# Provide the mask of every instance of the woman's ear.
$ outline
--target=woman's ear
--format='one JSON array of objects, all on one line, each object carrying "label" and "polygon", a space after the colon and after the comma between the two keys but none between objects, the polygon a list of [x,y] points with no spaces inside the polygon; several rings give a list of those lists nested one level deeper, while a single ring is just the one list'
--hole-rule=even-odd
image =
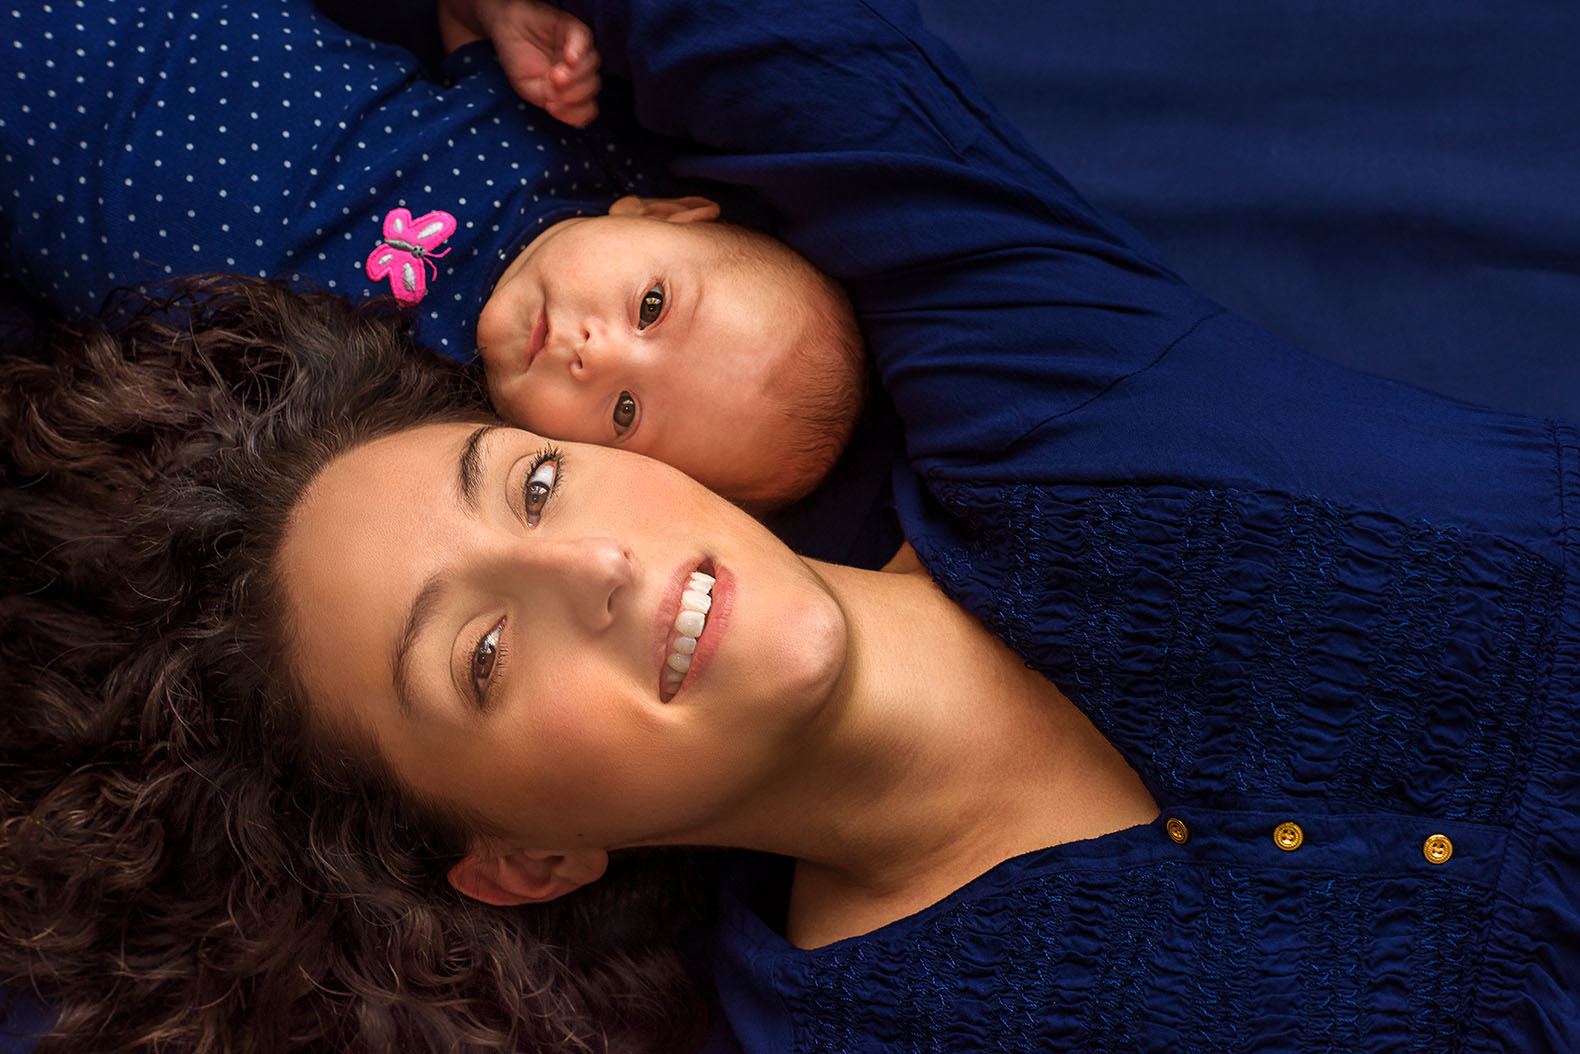
[{"label": "woman's ear", "polygon": [[466,896],[494,906],[511,906],[552,900],[600,878],[608,867],[608,854],[602,849],[585,849],[562,853],[542,853],[519,850],[506,853],[475,849],[449,870],[448,878],[451,885]]},{"label": "woman's ear", "polygon": [[647,217],[678,223],[715,220],[720,216],[719,206],[709,199],[698,196],[689,196],[678,198],[651,198],[628,195],[617,199],[609,209],[610,216]]}]

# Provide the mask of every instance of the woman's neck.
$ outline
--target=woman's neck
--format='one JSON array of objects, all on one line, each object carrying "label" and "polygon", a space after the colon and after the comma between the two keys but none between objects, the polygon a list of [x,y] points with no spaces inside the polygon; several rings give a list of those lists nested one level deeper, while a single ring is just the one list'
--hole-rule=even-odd
[{"label": "woman's neck", "polygon": [[806,819],[783,832],[803,844],[780,847],[798,858],[787,929],[790,940],[807,948],[870,930],[935,902],[1005,859],[1037,848],[1088,838],[1149,821],[1158,811],[1133,771],[1063,695],[938,589],[923,571],[898,562],[881,574],[822,564],[817,568],[842,602],[851,628],[851,655],[835,720],[812,754],[799,804]]}]

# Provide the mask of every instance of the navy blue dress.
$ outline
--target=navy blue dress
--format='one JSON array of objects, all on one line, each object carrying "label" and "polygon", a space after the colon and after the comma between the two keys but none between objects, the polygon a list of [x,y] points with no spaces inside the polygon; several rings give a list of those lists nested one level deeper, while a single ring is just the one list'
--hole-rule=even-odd
[{"label": "navy blue dress", "polygon": [[1580,1049],[1580,820],[1580,594],[1580,439],[1572,426],[1479,408],[1343,369],[1292,349],[1185,286],[1134,237],[1086,203],[994,116],[903,1],[789,0],[759,4],[748,19],[700,0],[576,1],[612,68],[632,76],[643,121],[700,143],[680,170],[755,187],[782,213],[781,236],[850,286],[880,373],[905,426],[908,459],[893,481],[904,532],[941,585],[1074,699],[1141,774],[1164,812],[1156,824],[1013,858],[917,915],[819,950],[794,949],[776,929],[784,901],[748,881],[726,907],[717,972],[730,1025],[745,1048],[768,1051],[1105,1050],[1233,1051],[1564,1050]]}]

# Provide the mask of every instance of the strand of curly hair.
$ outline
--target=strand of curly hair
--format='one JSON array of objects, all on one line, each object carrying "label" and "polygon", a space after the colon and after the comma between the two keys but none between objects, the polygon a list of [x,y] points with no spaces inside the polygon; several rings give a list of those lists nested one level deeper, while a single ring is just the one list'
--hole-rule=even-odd
[{"label": "strand of curly hair", "polygon": [[349,446],[426,421],[492,419],[472,374],[415,348],[395,311],[247,278],[192,278],[155,299],[123,293],[105,322],[63,327],[31,353],[0,360],[0,923],[0,981],[44,994],[60,1017],[38,1051],[597,1051],[689,1049],[703,1029],[705,999],[688,955],[710,910],[711,862],[688,853],[642,853],[617,861],[607,879],[555,905],[509,910],[484,907],[453,893],[441,877],[463,850],[465,823],[403,795],[358,743],[326,743],[309,729],[285,662],[273,559],[290,510],[319,467]]}]

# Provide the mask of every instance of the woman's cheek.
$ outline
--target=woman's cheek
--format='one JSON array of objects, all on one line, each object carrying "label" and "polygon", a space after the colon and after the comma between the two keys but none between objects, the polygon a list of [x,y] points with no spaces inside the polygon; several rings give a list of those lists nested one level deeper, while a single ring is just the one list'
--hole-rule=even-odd
[{"label": "woman's cheek", "polygon": [[642,754],[657,730],[641,719],[633,701],[623,700],[613,686],[579,692],[565,683],[584,679],[568,675],[562,681],[563,687],[543,693],[526,705],[522,719],[508,742],[520,763],[531,765],[545,776],[545,782],[569,791],[591,780],[621,776]]}]

